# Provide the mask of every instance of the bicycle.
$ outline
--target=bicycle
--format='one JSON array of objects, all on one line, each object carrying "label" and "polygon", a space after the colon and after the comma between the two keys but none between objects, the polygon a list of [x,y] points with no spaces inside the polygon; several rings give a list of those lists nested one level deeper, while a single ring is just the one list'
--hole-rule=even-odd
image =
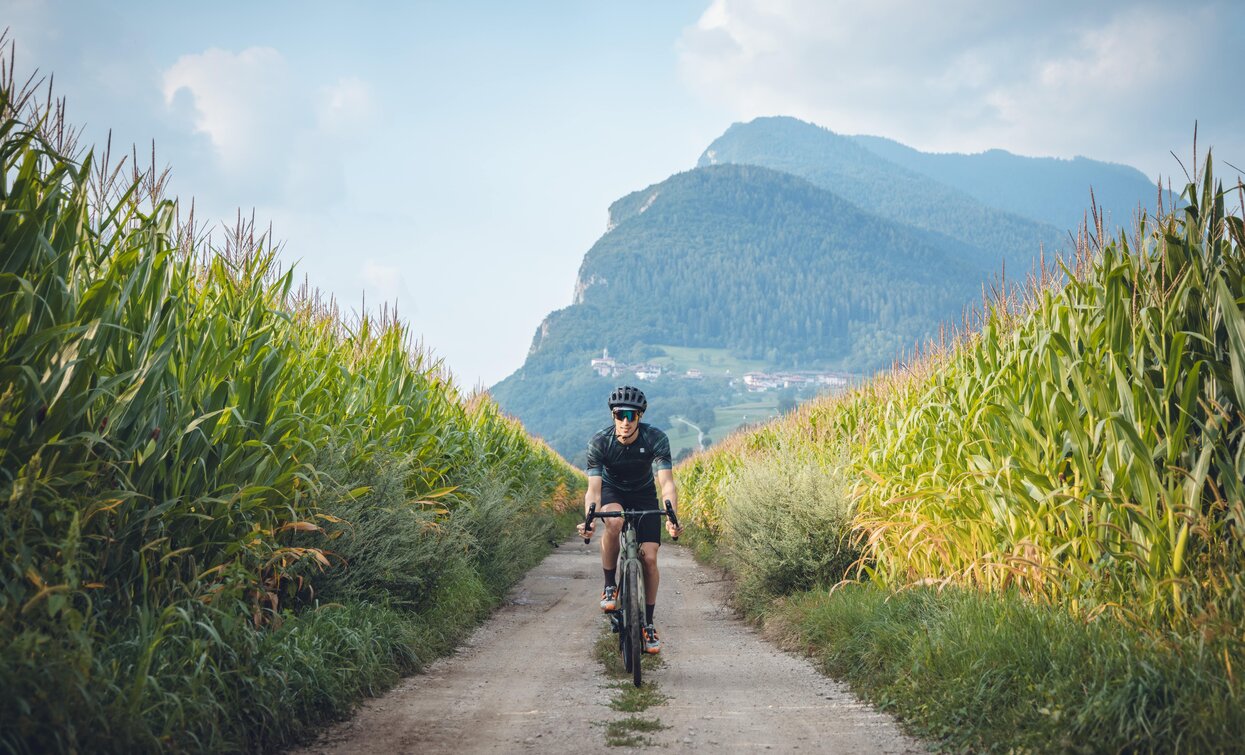
[{"label": "bicycle", "polygon": [[[634,686],[640,687],[642,683],[642,673],[641,662],[644,645],[642,635],[645,603],[644,584],[638,544],[634,528],[642,517],[652,515],[665,516],[678,528],[678,521],[670,501],[665,501],[666,509],[612,511],[596,512],[596,504],[591,505],[584,521],[584,530],[592,530],[592,519],[620,518],[624,519],[620,539],[620,547],[617,573],[619,577],[619,591],[616,609],[611,614],[611,626],[613,631],[619,634],[619,647],[626,671],[632,673]],[[584,537],[584,544],[591,542],[591,537]]]}]

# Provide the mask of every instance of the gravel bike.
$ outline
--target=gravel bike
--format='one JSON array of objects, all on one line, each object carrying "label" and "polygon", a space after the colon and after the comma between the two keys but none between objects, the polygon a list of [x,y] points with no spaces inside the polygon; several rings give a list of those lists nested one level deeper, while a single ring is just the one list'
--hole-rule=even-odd
[{"label": "gravel bike", "polygon": [[[584,521],[584,530],[592,530],[592,519],[623,518],[617,571],[619,586],[617,607],[610,615],[612,631],[619,633],[619,647],[626,670],[632,674],[634,686],[640,687],[642,682],[641,660],[644,653],[643,628],[645,604],[644,582],[637,538],[634,527],[645,516],[665,516],[678,528],[678,521],[671,502],[666,500],[664,511],[657,509],[596,512],[596,504],[591,505]],[[590,543],[591,537],[584,537],[584,544]]]}]

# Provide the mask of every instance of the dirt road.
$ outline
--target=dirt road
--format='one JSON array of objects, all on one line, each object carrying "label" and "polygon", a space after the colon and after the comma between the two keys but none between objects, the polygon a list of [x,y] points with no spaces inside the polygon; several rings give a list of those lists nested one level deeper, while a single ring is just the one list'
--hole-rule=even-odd
[{"label": "dirt road", "polygon": [[[426,673],[409,678],[385,696],[366,702],[354,718],[325,732],[302,753],[566,753],[596,750],[605,746],[605,724],[631,716],[608,707],[615,694],[592,650],[604,621],[597,607],[601,576],[596,541],[589,547],[574,539],[562,545],[512,591],[506,604],[454,655],[431,666]],[[649,674],[669,700],[640,714],[660,721],[667,728],[646,735],[653,746],[671,751],[899,753],[923,751],[919,743],[904,736],[891,719],[860,702],[843,686],[819,674],[807,660],[780,651],[763,640],[725,606],[725,585],[716,573],[696,563],[682,547],[662,547],[662,581],[656,619],[663,641],[662,666]]]}]

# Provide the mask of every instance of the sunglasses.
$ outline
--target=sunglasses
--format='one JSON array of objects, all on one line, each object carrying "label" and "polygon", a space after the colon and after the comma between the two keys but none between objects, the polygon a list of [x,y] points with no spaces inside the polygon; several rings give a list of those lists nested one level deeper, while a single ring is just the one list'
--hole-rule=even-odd
[{"label": "sunglasses", "polygon": [[634,421],[638,418],[639,414],[636,410],[614,410],[613,414],[614,420],[625,421]]}]

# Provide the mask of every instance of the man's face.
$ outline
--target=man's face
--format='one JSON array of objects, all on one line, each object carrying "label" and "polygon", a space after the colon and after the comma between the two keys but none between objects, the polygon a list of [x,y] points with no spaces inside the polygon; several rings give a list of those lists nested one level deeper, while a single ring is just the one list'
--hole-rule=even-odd
[{"label": "man's face", "polygon": [[634,409],[620,408],[614,410],[613,414],[616,431],[620,434],[629,434],[642,417],[642,413]]}]

